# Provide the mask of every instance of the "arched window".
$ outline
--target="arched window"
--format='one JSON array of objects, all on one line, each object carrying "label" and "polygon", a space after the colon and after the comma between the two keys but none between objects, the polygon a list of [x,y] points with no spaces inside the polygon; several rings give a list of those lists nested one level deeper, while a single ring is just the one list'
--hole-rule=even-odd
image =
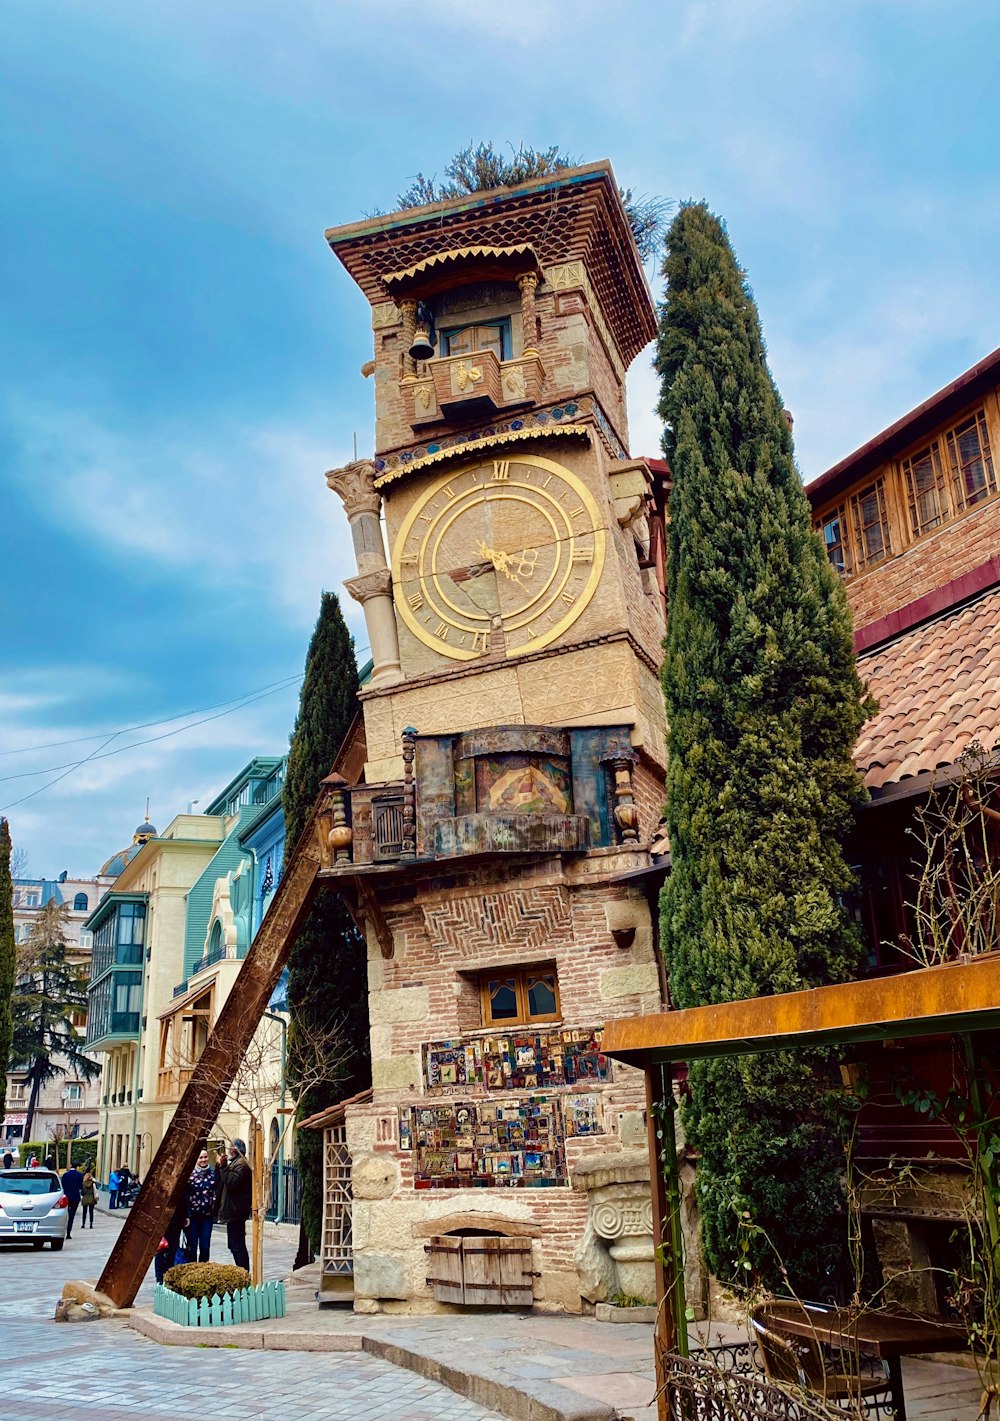
[{"label": "arched window", "polygon": [[217,918],[212,928],[209,946],[209,953],[221,952],[223,944],[222,926],[220,921]]},{"label": "arched window", "polygon": [[89,904],[88,895],[85,893],[77,893],[74,898],[73,907],[73,911],[87,911]]}]

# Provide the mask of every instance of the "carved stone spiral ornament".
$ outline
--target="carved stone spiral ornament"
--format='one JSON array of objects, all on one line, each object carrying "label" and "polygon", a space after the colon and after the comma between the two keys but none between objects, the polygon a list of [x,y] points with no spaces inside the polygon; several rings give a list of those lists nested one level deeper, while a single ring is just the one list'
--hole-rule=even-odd
[{"label": "carved stone spiral ornament", "polygon": [[624,1202],[608,1200],[595,1204],[591,1213],[594,1230],[603,1238],[610,1240],[625,1236],[642,1237],[652,1234],[652,1206],[649,1199]]}]

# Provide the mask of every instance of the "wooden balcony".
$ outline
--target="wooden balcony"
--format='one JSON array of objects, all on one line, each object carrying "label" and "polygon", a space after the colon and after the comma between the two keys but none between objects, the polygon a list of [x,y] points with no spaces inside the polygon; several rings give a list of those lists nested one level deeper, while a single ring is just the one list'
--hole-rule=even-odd
[{"label": "wooden balcony", "polygon": [[501,362],[492,350],[440,358],[421,364],[419,376],[404,380],[403,388],[411,405],[411,425],[415,430],[425,425],[490,417],[500,410],[532,404],[540,399],[544,380],[544,368],[537,354]]},{"label": "wooden balcony", "polygon": [[158,1069],[156,1099],[162,1101],[173,1102],[179,1100],[181,1095],[192,1075],[194,1067],[169,1066]]}]

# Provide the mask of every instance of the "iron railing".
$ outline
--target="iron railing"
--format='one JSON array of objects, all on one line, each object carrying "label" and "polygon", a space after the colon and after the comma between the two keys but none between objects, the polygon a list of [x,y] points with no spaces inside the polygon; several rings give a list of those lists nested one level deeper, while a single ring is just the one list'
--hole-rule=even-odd
[{"label": "iron railing", "polygon": [[302,1186],[296,1164],[287,1162],[280,1166],[278,1161],[273,1161],[271,1168],[269,1203],[266,1212],[266,1220],[298,1224],[301,1219],[301,1200]]}]

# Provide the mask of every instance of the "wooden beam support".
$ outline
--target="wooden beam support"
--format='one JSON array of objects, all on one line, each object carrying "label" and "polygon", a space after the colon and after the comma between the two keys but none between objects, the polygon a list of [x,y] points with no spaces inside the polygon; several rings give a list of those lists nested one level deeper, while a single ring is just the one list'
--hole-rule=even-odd
[{"label": "wooden beam support", "polygon": [[167,1222],[180,1203],[199,1152],[216,1121],[236,1073],[275,988],[318,887],[319,853],[314,820],[326,801],[320,800],[292,853],[271,906],[252,945],[148,1171],[137,1200],[129,1212],[97,1285],[118,1307],[130,1307],[153,1258]]},{"label": "wooden beam support", "polygon": [[801,1047],[842,1045],[853,1042],[982,1031],[1000,1027],[1000,950],[965,962],[922,968],[886,977],[662,1013],[607,1021],[602,1044],[603,1053],[636,1066]]}]

